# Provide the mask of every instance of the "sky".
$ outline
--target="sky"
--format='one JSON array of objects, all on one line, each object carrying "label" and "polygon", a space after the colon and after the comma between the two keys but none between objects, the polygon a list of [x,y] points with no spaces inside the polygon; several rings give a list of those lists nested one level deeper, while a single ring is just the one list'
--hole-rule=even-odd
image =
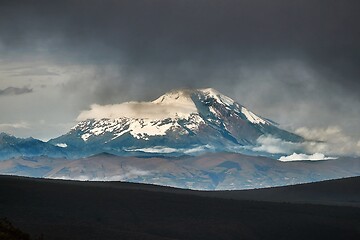
[{"label": "sky", "polygon": [[47,140],[65,133],[75,124],[79,115],[93,104],[116,104],[127,101],[150,101],[170,90],[180,88],[214,88],[237,101],[259,115],[276,121],[284,128],[304,135],[325,139],[330,138],[352,143],[346,151],[360,151],[360,25],[360,2],[356,0],[291,0],[135,0],[86,0],[39,1],[0,0],[0,132],[7,132],[20,137],[33,137]]}]

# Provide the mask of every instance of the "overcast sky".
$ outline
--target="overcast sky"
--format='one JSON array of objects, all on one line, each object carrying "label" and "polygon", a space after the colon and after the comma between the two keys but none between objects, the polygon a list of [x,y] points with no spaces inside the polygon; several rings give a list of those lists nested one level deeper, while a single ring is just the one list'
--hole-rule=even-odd
[{"label": "overcast sky", "polygon": [[166,0],[62,1],[0,0],[0,130],[23,137],[30,136],[43,139],[55,137],[68,131],[75,123],[77,116],[92,104],[113,104],[133,100],[153,100],[166,91],[178,88],[199,88],[212,87],[225,94],[262,116],[272,119],[288,129],[337,129],[354,141],[360,141],[360,2],[356,0],[291,0],[233,0]]}]

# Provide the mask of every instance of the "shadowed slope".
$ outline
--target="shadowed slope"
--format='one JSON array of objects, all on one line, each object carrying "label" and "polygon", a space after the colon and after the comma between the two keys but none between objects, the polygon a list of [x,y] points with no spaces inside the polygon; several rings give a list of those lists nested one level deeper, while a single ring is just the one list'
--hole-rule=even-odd
[{"label": "shadowed slope", "polygon": [[[0,213],[10,219],[23,230],[34,235],[44,233],[45,239],[200,239],[360,239],[360,208],[262,202],[224,199],[204,197],[215,193],[198,192],[138,184],[133,184],[114,182],[101,183],[97,182],[80,182],[8,177],[2,176],[0,180]],[[223,193],[218,191],[215,197],[222,197]],[[192,195],[203,193],[203,197]]]},{"label": "shadowed slope", "polygon": [[234,199],[263,201],[280,202],[303,203],[330,205],[335,205],[360,207],[360,177],[351,177],[353,178],[348,178],[318,182],[314,183],[302,184],[292,186],[278,187],[262,189],[245,190],[237,191],[229,191],[209,192],[208,195],[217,197]]}]

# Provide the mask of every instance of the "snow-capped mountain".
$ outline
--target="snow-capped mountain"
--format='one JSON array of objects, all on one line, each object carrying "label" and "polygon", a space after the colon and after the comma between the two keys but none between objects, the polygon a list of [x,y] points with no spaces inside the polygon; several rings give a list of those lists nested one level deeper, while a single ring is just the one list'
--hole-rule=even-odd
[{"label": "snow-capped mountain", "polygon": [[93,105],[89,111],[82,112],[78,118],[79,122],[66,134],[50,141],[53,145],[66,146],[67,150],[78,156],[106,152],[114,153],[120,155],[133,155],[141,152],[154,153],[176,153],[187,154],[205,151],[232,151],[237,148],[246,151],[244,147],[257,144],[257,139],[263,135],[272,135],[283,140],[296,142],[304,140],[299,136],[281,129],[273,122],[259,116],[230,98],[211,88],[206,89],[186,90],[178,90],[169,92],[150,102],[128,102],[120,104],[103,106]]}]

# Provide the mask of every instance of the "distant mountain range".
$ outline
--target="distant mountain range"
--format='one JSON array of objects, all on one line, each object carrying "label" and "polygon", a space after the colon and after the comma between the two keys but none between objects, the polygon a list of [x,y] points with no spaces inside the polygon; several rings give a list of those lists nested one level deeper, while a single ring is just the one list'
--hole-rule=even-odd
[{"label": "distant mountain range", "polygon": [[209,153],[198,156],[166,157],[125,157],[108,154],[101,154],[85,158],[70,160],[62,158],[57,159],[44,157],[21,157],[0,161],[0,174],[75,180],[100,181],[123,181],[141,183],[148,183],[183,188],[203,190],[225,190],[259,188],[278,186],[355,176],[360,176],[360,158],[342,158],[334,160],[320,161],[313,162],[309,161],[283,162],[269,158],[243,155],[234,153]]}]

